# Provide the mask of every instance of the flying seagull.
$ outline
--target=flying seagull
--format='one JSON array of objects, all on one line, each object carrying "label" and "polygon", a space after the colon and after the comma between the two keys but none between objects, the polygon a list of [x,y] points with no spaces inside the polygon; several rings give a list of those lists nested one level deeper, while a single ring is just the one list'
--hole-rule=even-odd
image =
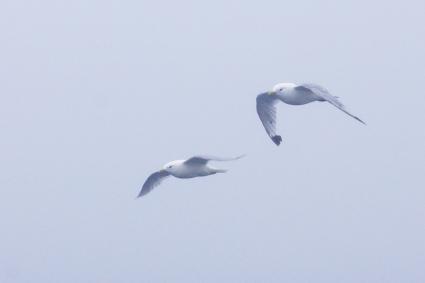
[{"label": "flying seagull", "polygon": [[232,158],[223,158],[208,156],[195,156],[190,158],[186,160],[178,160],[172,161],[168,163],[160,170],[150,175],[145,182],[138,196],[141,197],[145,195],[158,185],[159,185],[161,181],[171,175],[175,177],[184,179],[212,175],[218,173],[224,173],[228,170],[212,168],[208,166],[208,161],[228,161],[240,159],[244,155]]},{"label": "flying seagull", "polygon": [[272,90],[258,95],[256,99],[256,106],[259,117],[267,133],[275,144],[279,145],[282,140],[281,136],[276,134],[276,105],[279,100],[291,105],[303,105],[315,101],[326,101],[360,122],[365,124],[361,119],[348,112],[342,103],[338,99],[338,97],[332,95],[324,88],[315,84],[301,84],[299,85],[291,83],[280,83],[275,85]]}]

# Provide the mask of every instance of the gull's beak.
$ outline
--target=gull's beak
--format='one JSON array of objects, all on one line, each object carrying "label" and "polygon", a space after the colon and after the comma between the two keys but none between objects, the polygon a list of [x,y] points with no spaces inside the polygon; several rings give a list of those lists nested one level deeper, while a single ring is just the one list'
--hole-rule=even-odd
[{"label": "gull's beak", "polygon": [[277,93],[274,91],[268,91],[267,94],[270,95],[274,95]]}]

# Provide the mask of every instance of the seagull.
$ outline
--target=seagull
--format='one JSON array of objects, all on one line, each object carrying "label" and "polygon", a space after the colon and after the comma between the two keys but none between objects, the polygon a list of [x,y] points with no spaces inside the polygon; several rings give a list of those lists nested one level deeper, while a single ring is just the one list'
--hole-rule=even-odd
[{"label": "seagull", "polygon": [[276,110],[275,106],[279,100],[291,105],[303,105],[315,101],[326,101],[358,121],[365,124],[361,119],[348,112],[342,103],[338,99],[338,97],[331,95],[328,90],[316,84],[311,84],[307,83],[298,85],[293,83],[279,83],[274,86],[271,91],[259,94],[256,99],[256,106],[259,117],[267,133],[276,145],[280,145],[282,138],[281,136],[276,134]]},{"label": "seagull", "polygon": [[211,175],[218,173],[224,173],[228,170],[222,169],[218,169],[207,166],[209,161],[227,161],[236,160],[241,158],[245,155],[242,155],[237,157],[231,158],[222,158],[210,156],[195,156],[190,158],[186,160],[179,160],[171,161],[162,167],[164,168],[150,175],[145,182],[137,198],[144,196],[161,183],[161,181],[171,175],[177,178],[186,179],[190,178],[206,176]]}]

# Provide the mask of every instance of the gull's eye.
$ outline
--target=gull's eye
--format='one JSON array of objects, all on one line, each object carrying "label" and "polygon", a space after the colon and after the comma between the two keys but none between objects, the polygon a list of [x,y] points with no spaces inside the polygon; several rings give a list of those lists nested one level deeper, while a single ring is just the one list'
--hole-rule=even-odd
[{"label": "gull's eye", "polygon": [[282,88],[278,91],[283,91],[283,88]]}]

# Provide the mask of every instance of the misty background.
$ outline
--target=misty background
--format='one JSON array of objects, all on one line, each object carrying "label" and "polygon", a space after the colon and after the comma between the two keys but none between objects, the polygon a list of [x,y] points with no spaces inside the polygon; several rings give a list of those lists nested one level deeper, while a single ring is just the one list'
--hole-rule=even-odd
[{"label": "misty background", "polygon": [[[170,1],[44,1],[2,0],[0,6],[0,282],[357,282],[425,282],[425,189],[424,185],[425,141],[424,121],[425,39],[424,1]],[[280,82],[312,82],[324,85],[368,125],[364,126],[327,103],[314,103],[299,107],[278,104],[278,132],[284,137],[281,146],[277,148],[267,136],[255,111],[255,96]],[[229,173],[188,180],[169,178],[143,199],[135,199],[146,177],[169,161],[203,153],[227,157],[246,153],[245,159],[216,165],[229,169]]]}]

